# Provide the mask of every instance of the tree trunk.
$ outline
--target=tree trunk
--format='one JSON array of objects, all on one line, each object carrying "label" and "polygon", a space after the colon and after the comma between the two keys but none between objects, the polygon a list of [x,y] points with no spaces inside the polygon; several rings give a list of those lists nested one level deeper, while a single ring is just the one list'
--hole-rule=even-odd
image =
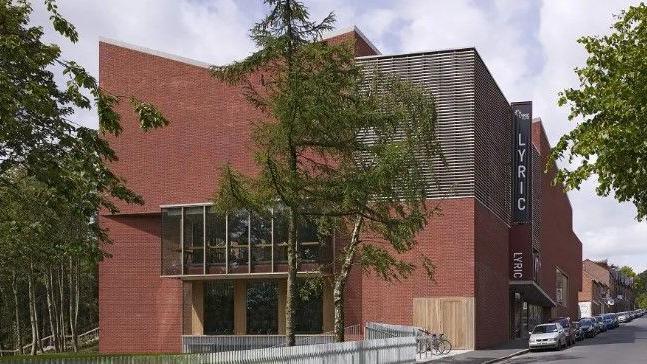
[{"label": "tree trunk", "polygon": [[60,270],[58,278],[59,298],[60,298],[59,305],[59,344],[61,351],[66,351],[65,336],[66,329],[65,321],[64,288],[65,266],[62,259],[60,265]]},{"label": "tree trunk", "polygon": [[78,348],[78,317],[79,313],[80,295],[80,289],[79,284],[80,276],[79,267],[80,263],[78,260],[75,265],[75,300],[74,317],[75,337],[73,338],[75,342]]},{"label": "tree trunk", "polygon": [[334,307],[334,331],[335,339],[337,342],[341,342],[345,341],[344,334],[345,323],[344,318],[344,292],[350,270],[351,270],[353,261],[356,254],[357,248],[359,246],[361,229],[363,222],[363,217],[359,215],[356,219],[353,230],[351,240],[345,250],[344,255],[344,259],[339,272],[336,277],[333,291]]},{"label": "tree trunk", "polygon": [[52,300],[53,302],[52,281],[52,273],[50,268],[48,270],[45,281],[46,297],[47,305],[47,309],[49,321],[50,331],[54,342],[55,350],[59,352],[59,346],[56,339],[56,331],[54,319],[55,315]]},{"label": "tree trunk", "polygon": [[68,314],[70,331],[72,338],[71,342],[74,352],[78,351],[77,339],[76,332],[76,328],[74,320],[74,315],[73,302],[75,301],[74,294],[75,294],[73,282],[73,265],[72,258],[69,258],[68,284],[68,293],[69,291],[68,299],[68,307],[69,309]]},{"label": "tree trunk", "polygon": [[37,317],[35,306],[35,294],[33,293],[34,289],[33,274],[33,268],[28,275],[28,294],[31,331],[32,340],[31,343],[31,355],[35,355],[37,347],[38,338],[38,334]]},{"label": "tree trunk", "polygon": [[18,352],[23,355],[23,344],[21,328],[20,319],[20,313],[19,315],[20,308],[18,296],[17,281],[16,275],[15,271],[12,271],[12,287],[14,302],[14,309],[16,329],[16,338],[18,345]]},{"label": "tree trunk", "polygon": [[286,346],[295,346],[295,326],[297,279],[298,264],[297,247],[297,217],[293,208],[289,208],[287,250],[288,268],[286,299]]}]

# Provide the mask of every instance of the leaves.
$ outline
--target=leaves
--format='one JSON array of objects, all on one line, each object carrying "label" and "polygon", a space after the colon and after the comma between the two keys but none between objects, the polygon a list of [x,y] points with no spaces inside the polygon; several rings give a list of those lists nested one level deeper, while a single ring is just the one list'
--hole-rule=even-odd
[{"label": "leaves", "polygon": [[619,201],[633,203],[637,209],[637,219],[641,220],[647,217],[647,121],[645,117],[647,110],[647,17],[647,5],[640,4],[620,13],[610,35],[581,37],[579,41],[589,54],[586,65],[575,70],[581,84],[578,89],[568,89],[560,93],[559,104],[570,107],[569,119],[580,121],[575,129],[561,138],[551,153],[550,165],[558,159],[565,159],[574,166],[560,169],[556,176],[556,182],[562,184],[568,189],[576,189],[586,180],[593,176],[597,177],[597,193],[602,196],[612,195]]},{"label": "leaves", "polygon": [[138,116],[140,121],[140,127],[145,131],[166,126],[169,124],[169,121],[156,109],[154,105],[140,100],[134,97],[130,97],[130,102]]},{"label": "leaves", "polygon": [[[433,97],[422,89],[396,77],[361,69],[354,63],[354,54],[348,45],[332,45],[321,41],[320,32],[329,28],[333,19],[332,14],[319,24],[307,21],[307,11],[290,2],[281,2],[268,17],[252,29],[252,35],[260,50],[243,60],[224,67],[211,68],[214,76],[229,83],[243,85],[249,100],[263,112],[263,118],[254,122],[253,136],[256,163],[261,173],[254,176],[244,176],[227,165],[221,172],[215,201],[221,210],[244,208],[259,211],[278,204],[294,209],[301,218],[316,219],[326,230],[347,229],[358,215],[366,218],[365,233],[375,234],[388,243],[392,250],[377,250],[370,248],[362,259],[381,274],[403,275],[406,266],[396,260],[388,260],[386,255],[403,253],[415,247],[415,236],[425,224],[430,213],[425,204],[428,189],[434,182],[427,172],[433,170],[431,160],[442,160],[442,153],[435,133],[437,120]],[[290,10],[299,13],[289,22],[283,21]],[[268,1],[269,5],[277,5],[279,1]]]}]

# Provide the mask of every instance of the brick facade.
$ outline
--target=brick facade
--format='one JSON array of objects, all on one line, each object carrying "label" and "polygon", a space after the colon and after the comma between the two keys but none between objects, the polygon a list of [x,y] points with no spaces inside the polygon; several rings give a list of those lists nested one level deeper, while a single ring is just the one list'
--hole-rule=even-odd
[{"label": "brick facade", "polygon": [[[103,214],[99,219],[114,243],[105,246],[112,256],[101,263],[99,270],[100,352],[179,352],[182,329],[182,282],[178,279],[160,278],[160,205],[203,203],[212,198],[220,167],[228,162],[244,173],[254,173],[256,169],[251,156],[250,124],[259,114],[244,98],[240,88],[226,85],[215,80],[204,65],[147,50],[139,50],[108,42],[101,42],[99,48],[101,88],[119,95],[132,95],[156,105],[172,123],[167,127],[145,133],[139,130],[135,116],[126,102],[117,106],[125,130],[120,137],[109,139],[120,160],[112,164],[113,170],[125,179],[129,187],[144,197],[145,205],[119,205],[121,212],[114,216]],[[429,279],[423,269],[416,270],[410,278],[401,282],[389,283],[355,269],[351,274],[346,293],[346,325],[361,324],[367,321],[380,321],[397,324],[413,324],[413,302],[415,298],[460,297],[474,300],[474,318],[466,324],[474,329],[473,347],[484,348],[504,342],[510,338],[510,306],[508,246],[510,237],[508,163],[511,144],[505,137],[510,134],[508,104],[498,87],[484,88],[476,108],[475,137],[480,140],[473,151],[477,153],[473,169],[482,171],[476,181],[478,192],[458,198],[430,199],[428,203],[440,207],[442,214],[433,217],[418,237],[418,246],[406,256],[413,262],[419,262],[420,253],[430,257],[436,267],[433,279]],[[572,211],[566,195],[560,188],[551,186],[549,174],[541,183],[543,218],[541,223],[542,261],[540,285],[551,297],[555,298],[555,269],[560,268],[569,278],[568,304],[554,309],[554,314],[576,317],[581,278],[581,244],[572,230]],[[375,55],[377,50],[359,33],[355,31],[332,37],[331,42],[353,41],[357,56]],[[544,161],[550,148],[540,123],[533,123],[534,144]],[[478,82],[490,82],[491,76],[483,64],[475,72]],[[496,99],[496,108],[490,106],[489,99]]]},{"label": "brick facade", "polygon": [[[559,305],[553,309],[553,316],[563,316],[578,317],[578,293],[580,289],[582,280],[581,275],[582,243],[573,231],[572,220],[572,208],[568,197],[561,186],[556,186],[552,184],[555,174],[556,168],[554,164],[541,179],[542,218],[540,228],[540,235],[542,259],[542,267],[539,279],[539,286],[552,297],[556,296],[555,276],[557,268],[568,276],[568,284],[567,305]],[[537,120],[532,123],[533,143],[541,158],[541,165],[546,166],[550,148],[541,120]]]},{"label": "brick facade", "polygon": [[[635,298],[631,286],[632,282],[629,278],[624,276],[615,268],[611,266],[605,261],[594,261],[587,259],[582,262],[582,270],[593,280],[599,281],[606,289],[605,297],[612,300],[613,304],[606,303],[605,308],[605,312],[621,312],[634,309],[635,303]],[[582,295],[582,299],[587,297],[588,292],[583,290]]]}]

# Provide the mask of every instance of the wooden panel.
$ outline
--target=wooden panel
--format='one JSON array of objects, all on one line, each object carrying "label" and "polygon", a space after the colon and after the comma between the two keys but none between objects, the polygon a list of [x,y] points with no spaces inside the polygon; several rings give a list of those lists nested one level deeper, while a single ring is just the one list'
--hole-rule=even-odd
[{"label": "wooden panel", "polygon": [[247,284],[246,280],[234,280],[234,333],[237,335],[245,335],[246,331],[247,299]]},{"label": "wooden panel", "polygon": [[326,280],[323,285],[322,300],[323,322],[322,320],[323,325],[322,329],[324,333],[327,332],[332,332],[334,329],[334,306],[333,291],[333,287],[331,283]]},{"label": "wooden panel", "polygon": [[278,300],[278,335],[284,335],[286,331],[286,312],[285,308],[286,304],[287,284],[287,279],[280,279],[277,286]]},{"label": "wooden panel", "polygon": [[200,281],[194,281],[192,285],[192,308],[191,313],[192,331],[192,335],[204,335],[204,328],[203,324],[204,320],[204,282]]},{"label": "wooden panel", "polygon": [[436,297],[432,298],[414,298],[413,303],[413,322],[414,326],[420,326],[433,333],[444,333],[456,349],[474,349],[474,297]]}]

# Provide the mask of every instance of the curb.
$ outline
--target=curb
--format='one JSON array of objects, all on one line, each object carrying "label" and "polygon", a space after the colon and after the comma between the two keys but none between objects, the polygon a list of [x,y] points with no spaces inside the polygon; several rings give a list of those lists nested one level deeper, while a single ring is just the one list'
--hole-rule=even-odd
[{"label": "curb", "polygon": [[484,362],[481,364],[487,364],[496,363],[504,360],[509,359],[516,356],[522,355],[529,352],[529,349],[525,349],[521,350],[506,356],[490,360]]}]

